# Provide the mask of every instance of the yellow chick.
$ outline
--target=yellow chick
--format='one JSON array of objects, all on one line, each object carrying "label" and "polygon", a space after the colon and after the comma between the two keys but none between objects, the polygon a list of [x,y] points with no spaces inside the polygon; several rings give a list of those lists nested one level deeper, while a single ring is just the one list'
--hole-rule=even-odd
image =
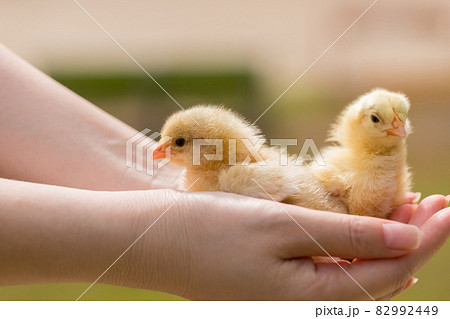
[{"label": "yellow chick", "polygon": [[406,137],[411,131],[410,123],[407,117],[410,106],[408,99],[404,94],[391,92],[383,89],[375,89],[361,97],[344,109],[332,128],[329,140],[338,144],[327,148],[322,152],[326,165],[322,167],[318,166],[313,167],[314,176],[323,183],[326,189],[345,202],[351,214],[365,215],[383,218],[387,218],[393,209],[405,202],[405,196],[411,185],[411,178],[406,161]]},{"label": "yellow chick", "polygon": [[167,119],[161,131],[161,139],[159,145],[153,154],[153,159],[165,158],[170,152],[170,160],[175,164],[185,168],[184,178],[182,182],[185,189],[191,186],[190,191],[225,191],[258,198],[270,199],[315,209],[343,212],[348,211],[341,200],[331,195],[313,176],[309,168],[290,165],[286,166],[280,165],[280,154],[276,149],[265,145],[266,140],[259,130],[237,114],[223,107],[211,106],[196,106],[185,111],[181,111],[174,114]]}]

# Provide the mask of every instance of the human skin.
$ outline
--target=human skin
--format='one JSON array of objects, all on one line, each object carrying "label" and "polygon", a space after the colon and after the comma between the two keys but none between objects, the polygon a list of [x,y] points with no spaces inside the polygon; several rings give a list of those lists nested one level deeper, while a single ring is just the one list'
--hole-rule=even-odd
[{"label": "human skin", "polygon": [[[137,288],[157,290],[175,294],[191,299],[240,299],[327,300],[342,299],[349,300],[388,299],[402,291],[411,279],[412,274],[426,262],[447,239],[450,227],[450,208],[442,209],[447,203],[443,196],[437,195],[424,199],[410,219],[410,225],[374,218],[314,211],[304,208],[230,194],[209,192],[191,193],[169,190],[110,192],[91,191],[1,179],[0,240],[0,285],[66,282],[92,282],[120,256],[153,222],[154,224],[118,262],[98,282]],[[334,262],[315,262],[308,256],[326,256],[323,250],[306,234],[305,230],[331,255],[358,259],[352,263],[340,261],[341,266],[368,292],[369,296]],[[396,224],[395,233],[400,236],[410,236],[411,240],[398,243],[386,242],[385,224]],[[406,206],[397,214],[410,216],[412,210]],[[421,228],[420,246],[414,250],[418,241],[416,226]],[[290,214],[304,229],[304,231],[285,213]]]},{"label": "human skin", "polygon": [[94,190],[130,190],[169,187],[173,186],[174,178],[179,172],[176,168],[170,165],[161,169],[156,178],[125,166],[125,142],[138,132],[137,131],[93,105],[25,62],[0,44],[0,137],[0,177],[9,178],[40,183]]},{"label": "human skin", "polygon": [[[358,259],[351,264],[343,260],[338,262],[375,299],[388,299],[412,284],[411,275],[432,257],[449,236],[450,214],[446,200],[441,194],[424,199],[420,205],[404,204],[393,215],[393,221],[315,211],[304,208],[219,192],[184,193],[174,190],[179,170],[168,164],[154,177],[125,167],[125,141],[137,132],[55,82],[4,48],[0,46],[0,136],[7,137],[0,139],[0,247],[0,285],[64,282],[94,282],[150,225],[154,224],[98,282],[162,291],[193,299],[353,299],[371,299],[335,262],[313,260],[310,256],[327,256],[324,252],[308,235],[305,230],[333,256]],[[297,221],[298,225],[289,217],[288,213]],[[396,225],[387,229],[386,224]]]}]

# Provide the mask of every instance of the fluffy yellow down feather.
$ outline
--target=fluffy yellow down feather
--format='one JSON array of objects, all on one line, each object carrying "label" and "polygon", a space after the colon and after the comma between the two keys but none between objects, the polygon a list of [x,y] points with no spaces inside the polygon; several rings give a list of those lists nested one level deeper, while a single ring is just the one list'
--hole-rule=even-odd
[{"label": "fluffy yellow down feather", "polygon": [[[191,187],[189,191],[225,191],[260,198],[269,199],[315,209],[346,213],[347,209],[340,199],[327,192],[319,181],[314,178],[309,167],[294,166],[292,163],[286,166],[280,165],[280,154],[276,149],[263,145],[258,151],[259,155],[251,152],[245,141],[253,145],[265,143],[265,139],[257,128],[245,120],[239,115],[225,108],[216,106],[197,106],[184,111],[178,112],[169,117],[162,128],[160,146],[154,151],[154,158],[164,158],[170,146],[171,162],[186,168],[183,185],[186,189],[198,178],[200,179]],[[205,145],[200,147],[199,157],[195,158],[194,145],[194,140],[212,140],[217,139],[222,141],[222,148],[212,145]],[[215,159],[205,158],[214,155]]]},{"label": "fluffy yellow down feather", "polygon": [[411,178],[406,161],[406,137],[411,131],[411,126],[407,117],[410,106],[408,99],[404,94],[391,92],[383,89],[375,89],[359,98],[344,109],[337,121],[332,127],[329,140],[337,144],[324,149],[322,155],[326,163],[325,167],[312,166],[314,176],[321,181],[326,189],[345,202],[351,214],[365,215],[383,218],[387,218],[394,208],[405,202],[405,196],[411,185]]}]

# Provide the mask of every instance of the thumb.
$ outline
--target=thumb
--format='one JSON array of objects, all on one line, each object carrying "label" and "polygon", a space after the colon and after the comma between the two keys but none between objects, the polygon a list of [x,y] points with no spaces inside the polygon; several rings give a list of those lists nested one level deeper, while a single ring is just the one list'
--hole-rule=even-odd
[{"label": "thumb", "polygon": [[325,256],[330,255],[335,257],[368,259],[369,258],[384,258],[401,256],[418,247],[420,243],[421,233],[418,227],[401,223],[370,217],[340,214],[303,209],[300,213],[290,212],[291,221],[290,230],[282,236],[290,241],[284,252],[291,258],[310,256]]}]

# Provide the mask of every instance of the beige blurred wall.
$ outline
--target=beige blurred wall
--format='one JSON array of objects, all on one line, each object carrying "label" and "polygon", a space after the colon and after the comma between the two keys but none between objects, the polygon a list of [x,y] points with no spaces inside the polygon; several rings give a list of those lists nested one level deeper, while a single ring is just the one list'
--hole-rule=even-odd
[{"label": "beige blurred wall", "polygon": [[[373,1],[332,0],[326,1],[202,1],[78,0],[139,62],[151,72],[185,69],[250,68],[272,88],[286,87],[344,31]],[[375,83],[388,87],[392,85],[402,88],[411,86],[425,90],[440,91],[447,89],[450,78],[450,0],[410,0],[380,1],[306,74],[309,82],[332,88],[344,86],[356,89]],[[45,71],[58,70],[104,72],[114,70],[141,71],[99,27],[71,0],[12,1],[0,0],[0,41],[39,68]]]}]

